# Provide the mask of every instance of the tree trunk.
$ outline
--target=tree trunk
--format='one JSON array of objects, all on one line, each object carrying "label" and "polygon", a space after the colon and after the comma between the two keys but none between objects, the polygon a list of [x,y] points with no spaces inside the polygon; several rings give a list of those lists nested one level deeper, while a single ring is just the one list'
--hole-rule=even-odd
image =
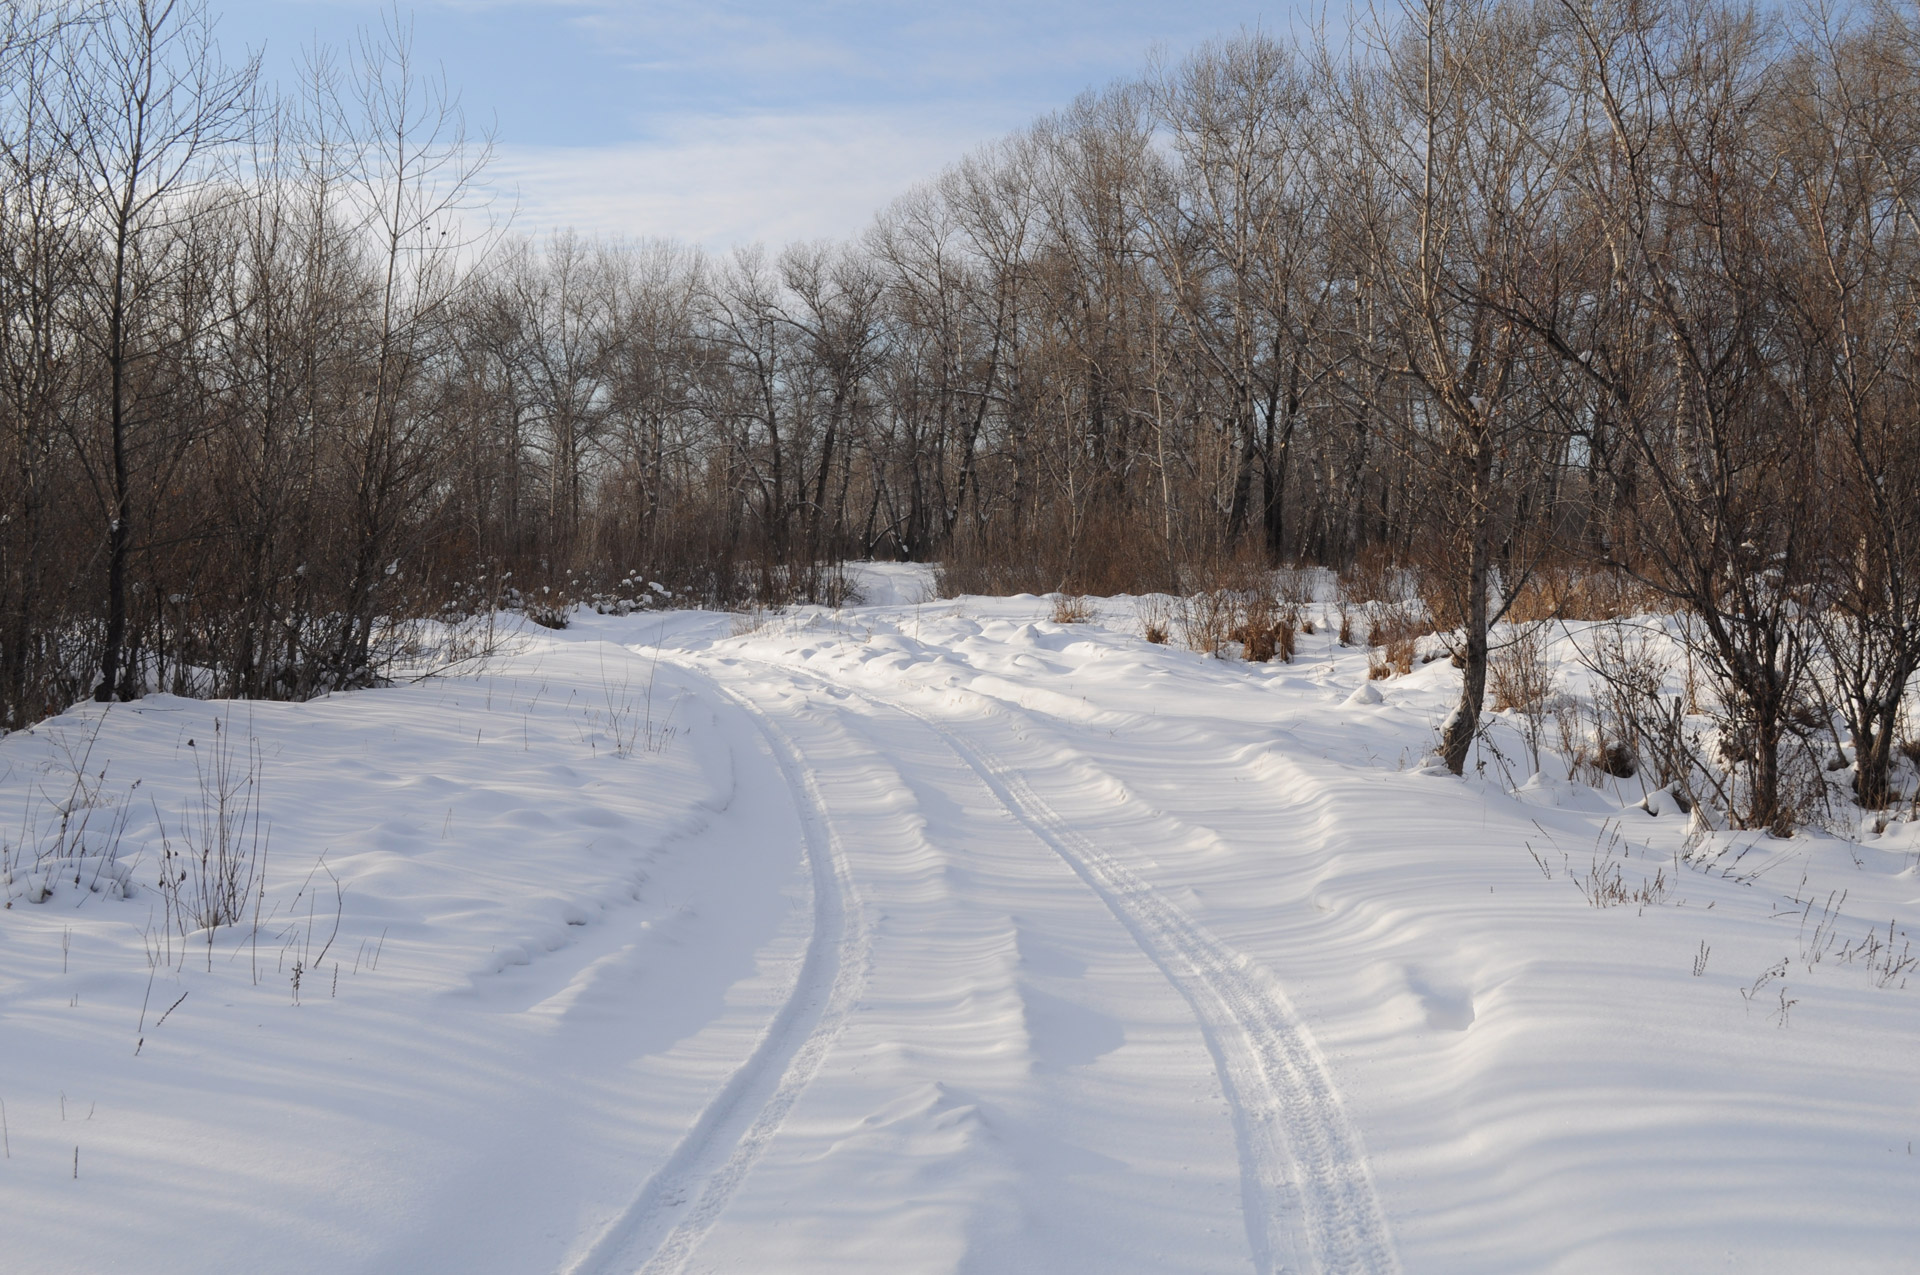
[{"label": "tree trunk", "polygon": [[1461,699],[1442,727],[1441,755],[1448,769],[1456,775],[1463,773],[1465,762],[1477,730],[1486,692],[1488,660],[1489,579],[1491,557],[1489,507],[1492,483],[1491,446],[1483,436],[1474,445],[1469,534],[1470,538]]}]

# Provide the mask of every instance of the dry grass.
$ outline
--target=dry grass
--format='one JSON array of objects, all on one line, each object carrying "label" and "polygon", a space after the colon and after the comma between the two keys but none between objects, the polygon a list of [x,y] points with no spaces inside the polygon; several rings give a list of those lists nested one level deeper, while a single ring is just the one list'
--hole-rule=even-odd
[{"label": "dry grass", "polygon": [[1378,679],[1410,673],[1418,657],[1418,638],[1432,631],[1431,608],[1420,596],[1424,575],[1395,562],[1383,548],[1376,546],[1362,552],[1340,580],[1336,604],[1341,645],[1356,644],[1356,611],[1365,618],[1366,630],[1363,644],[1375,649],[1369,653],[1369,678]]},{"label": "dry grass", "polygon": [[1252,615],[1230,631],[1229,638],[1242,644],[1245,658],[1251,662],[1269,662],[1277,658],[1284,662],[1291,662],[1295,649],[1296,625],[1282,613],[1267,616],[1256,617]]},{"label": "dry grass", "polygon": [[1061,592],[1053,595],[1053,602],[1050,619],[1057,624],[1091,623],[1095,617],[1095,610],[1090,600],[1084,595]]},{"label": "dry grass", "polygon": [[1369,606],[1368,645],[1378,649],[1369,655],[1369,677],[1375,679],[1410,673],[1416,660],[1418,639],[1429,630],[1415,603],[1374,603]]},{"label": "dry grass", "polygon": [[1591,907],[1602,909],[1617,906],[1630,906],[1640,909],[1665,903],[1671,895],[1671,883],[1665,875],[1664,865],[1658,866],[1652,879],[1643,877],[1638,885],[1629,885],[1625,878],[1624,865],[1631,852],[1616,833],[1608,833],[1604,843],[1595,847],[1587,875],[1569,872],[1571,879]]},{"label": "dry grass", "polygon": [[1620,571],[1599,569],[1579,570],[1566,566],[1541,566],[1530,575],[1515,596],[1505,618],[1517,624],[1530,624],[1552,619],[1599,621],[1612,620],[1661,609],[1668,604],[1645,586]]},{"label": "dry grass", "polygon": [[1228,632],[1228,640],[1241,643],[1244,658],[1252,662],[1269,662],[1284,650],[1283,658],[1291,661],[1293,632],[1289,625],[1283,638],[1280,631],[1283,626],[1281,611],[1269,573],[1261,572],[1255,578],[1243,582],[1242,587],[1231,591],[1230,604],[1233,610],[1233,622]]}]

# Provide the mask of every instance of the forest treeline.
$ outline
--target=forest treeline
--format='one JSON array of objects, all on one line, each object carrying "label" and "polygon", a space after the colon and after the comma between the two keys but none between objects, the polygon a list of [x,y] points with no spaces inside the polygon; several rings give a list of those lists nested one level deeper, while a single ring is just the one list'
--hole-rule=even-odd
[{"label": "forest treeline", "polygon": [[1539,571],[1617,574],[1687,615],[1754,769],[1746,821],[1778,824],[1780,742],[1807,720],[1814,672],[1852,734],[1866,804],[1883,804],[1920,626],[1920,16],[1905,2],[1778,13],[1718,0],[1412,0],[1332,44],[1241,33],[1081,99],[906,193],[855,240],[715,255],[665,242],[490,233],[475,198],[487,148],[464,135],[454,96],[420,68],[397,21],[336,56],[316,50],[299,87],[269,91],[252,63],[223,63],[200,0],[27,0],[7,6],[0,76],[0,728],[15,728],[84,697],[131,698],[151,689],[294,698],[378,680],[402,618],[467,615],[507,602],[555,609],[585,596],[638,605],[653,581],[712,604],[822,597],[843,558],[938,560],[955,588],[1180,591],[1221,563],[1393,563],[1419,573],[1464,673],[1440,751],[1459,770],[1480,716],[1492,628]]}]

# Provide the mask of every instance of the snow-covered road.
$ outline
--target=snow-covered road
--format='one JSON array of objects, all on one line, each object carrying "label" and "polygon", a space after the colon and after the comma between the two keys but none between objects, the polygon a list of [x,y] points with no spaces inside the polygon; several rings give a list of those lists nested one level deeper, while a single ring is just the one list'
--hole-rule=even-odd
[{"label": "snow-covered road", "polygon": [[[783,1194],[743,1205],[712,1251],[735,1253],[721,1267],[843,1270],[866,1255],[910,1269],[946,1269],[955,1250],[983,1269],[1225,1270],[1393,1271],[1397,1263],[1361,1146],[1318,1051],[1272,975],[1218,939],[1069,825],[995,748],[996,735],[1018,746],[1018,721],[977,696],[957,696],[959,728],[924,710],[777,663],[728,658],[685,661],[746,715],[781,766],[807,836],[814,935],[807,962],[762,1051],[743,1068],[578,1271],[678,1271],[794,1116],[815,1128],[778,1147],[816,1180],[844,1182],[858,1197],[815,1219],[782,1216]],[[968,1147],[973,1189],[930,1200],[922,1174]],[[1075,1161],[1089,1156],[1119,1172],[1074,1173]],[[876,1012],[842,1035],[855,1000]],[[890,1133],[859,1145],[881,1111]],[[1129,1042],[1129,1019],[1158,1029]]]},{"label": "snow-covered road", "polygon": [[[1640,793],[1502,773],[1500,757],[1465,782],[1421,768],[1454,675],[1437,663],[1363,695],[1364,655],[1311,636],[1293,665],[1244,665],[1143,643],[1127,603],[1103,602],[1093,625],[1053,625],[1040,598],[923,600],[923,576],[875,571],[864,607],[742,620],[694,613],[581,619],[565,633],[531,632],[482,673],[300,705],[212,706],[162,697],[105,714],[90,706],[0,744],[0,793],[16,847],[44,845],[84,749],[94,809],[125,812],[126,893],[17,871],[0,925],[0,1203],[37,1223],[0,1239],[0,1270],[574,1272],[1294,1272],[1908,1269],[1920,1246],[1916,995],[1859,953],[1874,925],[1901,944],[1918,899],[1914,824],[1859,842],[1719,836],[1721,853],[1680,863],[1685,822],[1632,808]],[[196,795],[213,723],[255,744],[273,847],[262,927],[164,940],[147,877]],[[1588,907],[1580,883],[1617,867],[1627,885],[1666,882],[1648,906]]]}]

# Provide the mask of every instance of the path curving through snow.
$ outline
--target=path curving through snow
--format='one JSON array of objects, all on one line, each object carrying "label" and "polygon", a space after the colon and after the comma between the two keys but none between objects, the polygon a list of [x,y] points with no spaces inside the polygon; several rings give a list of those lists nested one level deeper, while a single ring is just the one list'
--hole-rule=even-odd
[{"label": "path curving through snow", "polygon": [[[702,675],[720,696],[751,713],[806,816],[816,883],[816,948],[842,946],[834,995],[796,1048],[800,1025],[784,1016],[624,1217],[575,1269],[598,1274],[645,1253],[644,1272],[680,1271],[780,1128],[840,1031],[862,942],[858,924],[849,929],[852,866],[876,846],[848,853],[833,822],[834,799],[821,778],[864,750],[890,770],[896,792],[956,791],[1027,834],[999,841],[1062,863],[1183,1003],[1201,1047],[1188,1060],[1207,1059],[1228,1112],[1237,1163],[1245,1262],[1259,1275],[1282,1271],[1389,1272],[1398,1269],[1393,1243],[1371,1181],[1363,1145],[1345,1116],[1324,1060],[1271,975],[1214,936],[1062,819],[1019,773],[982,743],[921,709],[868,691],[853,691],[800,669],[766,661],[678,656],[675,662]],[[965,866],[980,844],[950,827],[924,832],[926,849]],[[795,738],[831,718],[842,726],[827,744],[832,756],[809,756]],[[895,976],[934,985],[940,972],[912,969],[896,957]],[[807,1004],[821,974],[803,975],[789,1006]],[[1125,1123],[1128,1111],[1083,1110],[1087,1123]],[[1019,910],[1023,901],[1009,891],[988,904]],[[1177,1091],[1183,1078],[1159,1074],[1153,1082]],[[1027,941],[1044,951],[1054,939],[1042,931]],[[1033,1181],[1014,1193],[1047,1192],[1047,1183]],[[1010,1051],[1030,1050],[1030,1040],[1012,1039]]]}]

